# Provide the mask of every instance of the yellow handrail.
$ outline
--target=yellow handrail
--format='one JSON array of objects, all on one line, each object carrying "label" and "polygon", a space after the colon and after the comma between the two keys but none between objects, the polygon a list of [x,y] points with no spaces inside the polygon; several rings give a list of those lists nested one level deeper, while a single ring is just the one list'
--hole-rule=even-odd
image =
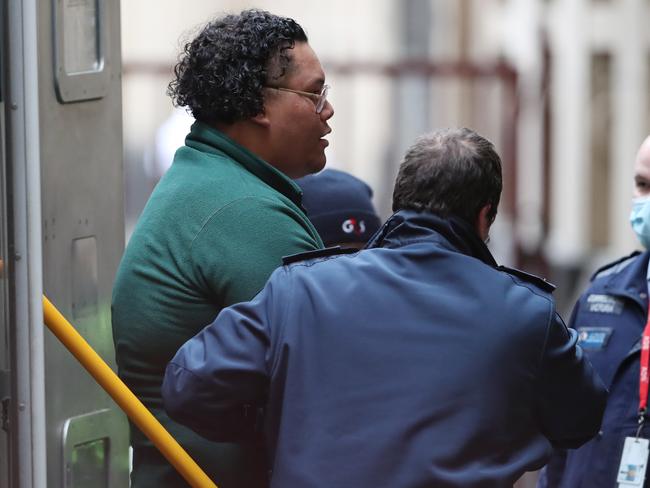
[{"label": "yellow handrail", "polygon": [[43,295],[44,322],[47,326],[128,416],[135,425],[148,437],[164,456],[193,488],[217,488],[216,484],[210,479],[187,453],[121,380],[46,297]]}]

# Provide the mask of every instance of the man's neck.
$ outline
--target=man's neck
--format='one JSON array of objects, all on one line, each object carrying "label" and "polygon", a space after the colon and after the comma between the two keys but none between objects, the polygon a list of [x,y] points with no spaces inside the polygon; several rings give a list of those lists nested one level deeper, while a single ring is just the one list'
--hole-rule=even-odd
[{"label": "man's neck", "polygon": [[268,141],[266,135],[261,127],[259,127],[251,121],[246,120],[244,121],[238,121],[231,124],[215,123],[211,126],[223,133],[231,139],[251,152],[269,164],[273,165],[272,160],[273,160]]}]

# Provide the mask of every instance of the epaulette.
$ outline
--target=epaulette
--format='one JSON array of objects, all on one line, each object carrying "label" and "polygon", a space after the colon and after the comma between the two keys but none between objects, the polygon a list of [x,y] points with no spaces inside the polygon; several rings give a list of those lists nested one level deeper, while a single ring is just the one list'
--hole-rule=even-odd
[{"label": "epaulette", "polygon": [[607,264],[597,269],[593,274],[589,280],[592,281],[598,277],[602,277],[619,272],[630,264],[633,260],[637,256],[642,253],[639,251],[635,251],[628,255]]},{"label": "epaulette", "polygon": [[515,276],[522,280],[533,284],[545,291],[551,294],[556,288],[556,286],[548,281],[544,278],[531,274],[521,270],[500,265],[496,268],[499,270]]},{"label": "epaulette", "polygon": [[335,246],[316,250],[304,252],[286,256],[282,258],[283,265],[288,265],[297,262],[318,258],[355,253],[359,251],[357,248],[343,248],[340,246]]}]

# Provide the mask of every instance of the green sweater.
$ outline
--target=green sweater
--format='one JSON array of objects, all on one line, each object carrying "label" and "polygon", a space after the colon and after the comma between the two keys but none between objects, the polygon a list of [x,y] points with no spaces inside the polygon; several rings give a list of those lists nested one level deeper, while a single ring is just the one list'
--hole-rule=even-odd
[{"label": "green sweater", "polygon": [[[160,389],[166,365],[180,346],[213,320],[223,307],[255,297],[273,270],[280,265],[282,256],[322,248],[322,242],[301,208],[301,191],[293,181],[218,131],[198,122],[193,125],[185,145],[177,151],[173,164],[154,190],[137,224],[118,269],[112,298],[112,325],[119,375],[221,488],[241,487],[252,488],[265,485],[266,468],[261,447],[211,443],[172,421],[164,414]],[[188,486],[138,429],[132,426],[133,463],[132,486],[136,488]]]}]

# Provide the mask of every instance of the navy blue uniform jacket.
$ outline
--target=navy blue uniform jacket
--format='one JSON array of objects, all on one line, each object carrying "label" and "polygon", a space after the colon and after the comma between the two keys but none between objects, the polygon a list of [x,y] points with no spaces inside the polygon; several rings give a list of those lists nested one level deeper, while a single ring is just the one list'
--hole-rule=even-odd
[{"label": "navy blue uniform jacket", "polygon": [[[546,488],[608,488],[615,487],[625,436],[635,436],[638,426],[640,351],[640,340],[647,319],[648,301],[648,286],[646,278],[650,253],[632,255],[602,268],[595,274],[589,287],[580,298],[573,311],[570,326],[577,328],[582,346],[594,367],[610,390],[601,430],[593,440],[573,452],[556,451],[538,486]],[[650,439],[650,420],[646,420],[641,436]],[[650,488],[650,482],[647,477],[643,487]]]},{"label": "navy blue uniform jacket", "polygon": [[172,418],[212,440],[243,441],[256,439],[255,412],[263,407],[265,417],[258,419],[271,454],[272,488],[445,487],[510,487],[523,472],[543,467],[551,452],[551,444],[575,448],[597,433],[607,393],[576,344],[577,334],[567,329],[556,312],[553,299],[542,287],[497,269],[492,256],[473,230],[455,219],[443,220],[429,214],[401,210],[385,224],[367,250],[354,254],[300,262],[277,269],[255,300],[225,309],[215,321],[182,347],[167,368],[163,389],[165,407]]}]

